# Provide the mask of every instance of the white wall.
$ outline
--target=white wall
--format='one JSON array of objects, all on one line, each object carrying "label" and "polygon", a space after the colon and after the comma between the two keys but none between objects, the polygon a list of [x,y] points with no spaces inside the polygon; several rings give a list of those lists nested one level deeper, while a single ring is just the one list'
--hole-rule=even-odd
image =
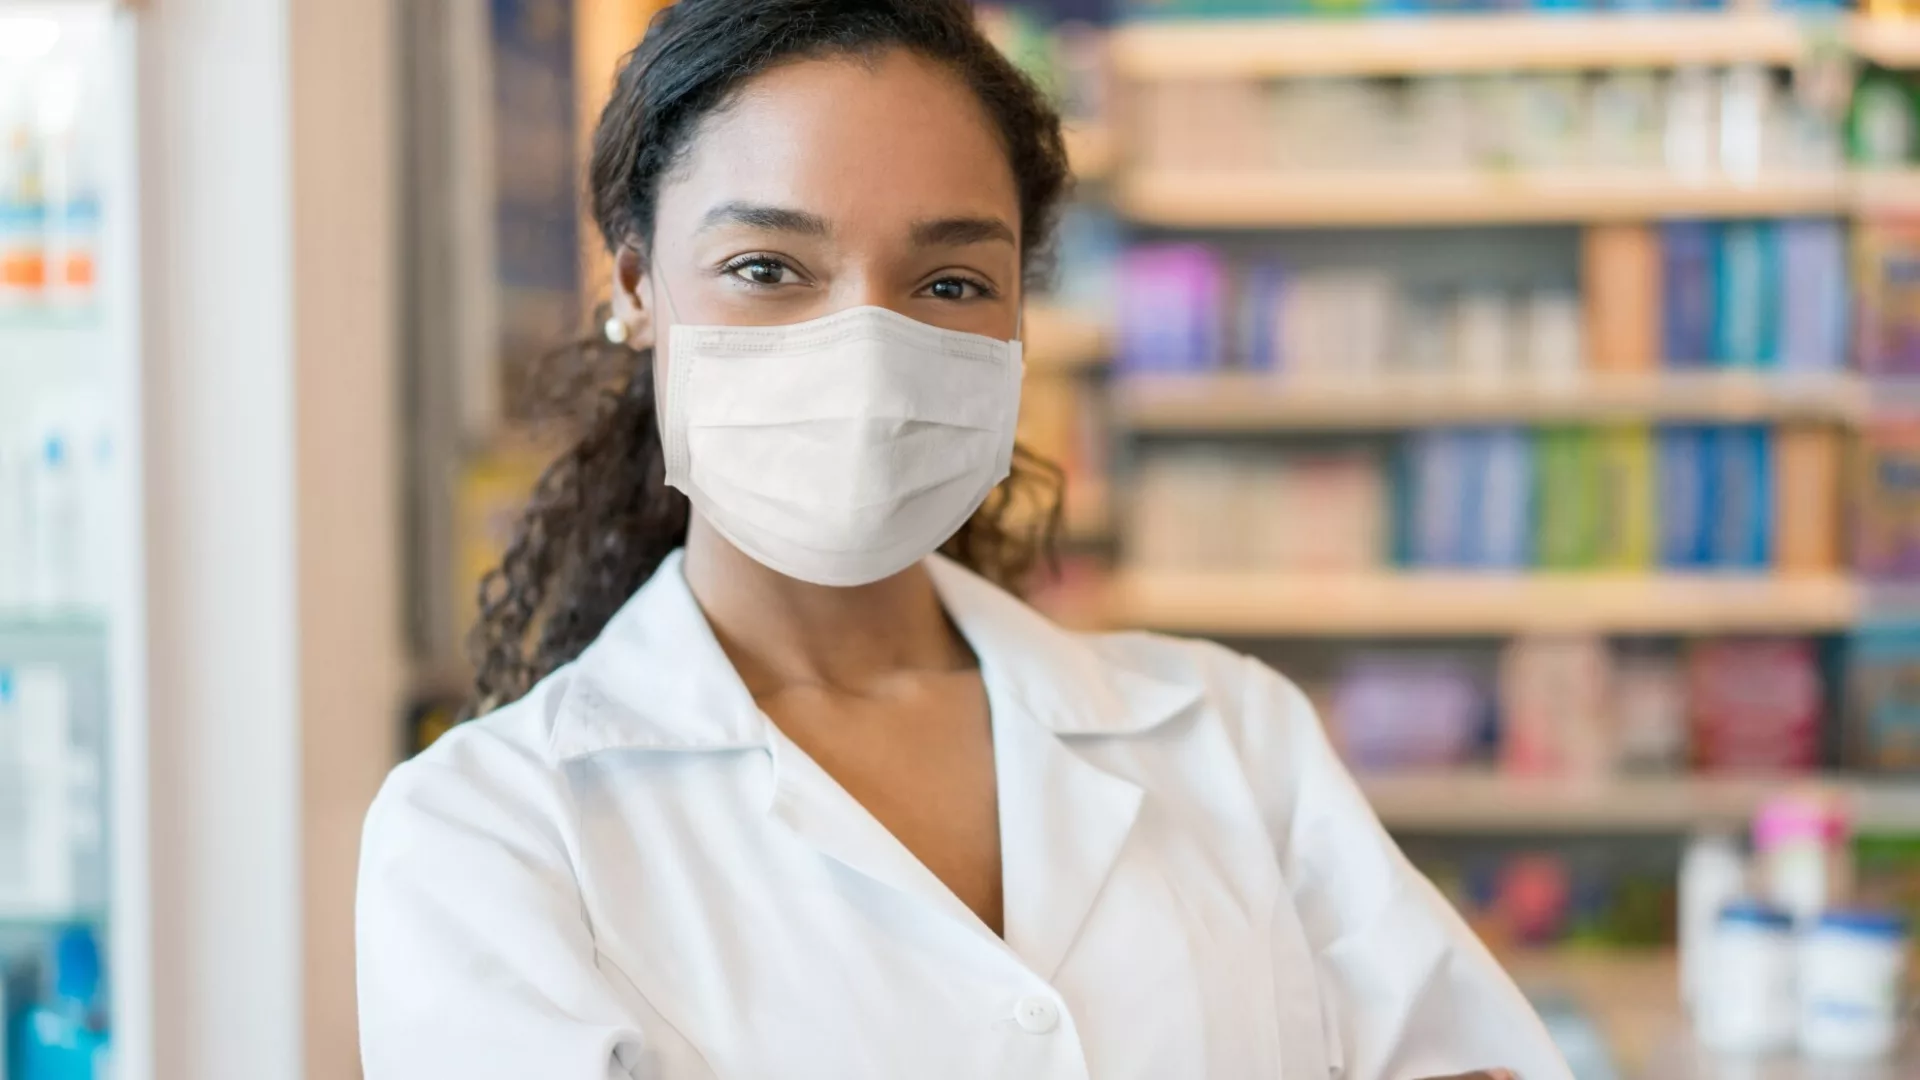
[{"label": "white wall", "polygon": [[388,0],[167,0],[146,6],[140,28],[146,459],[149,601],[155,1080],[330,1080],[358,1076],[353,1036],[351,889],[359,817],[392,756],[402,659],[399,636],[395,317],[393,28]]}]

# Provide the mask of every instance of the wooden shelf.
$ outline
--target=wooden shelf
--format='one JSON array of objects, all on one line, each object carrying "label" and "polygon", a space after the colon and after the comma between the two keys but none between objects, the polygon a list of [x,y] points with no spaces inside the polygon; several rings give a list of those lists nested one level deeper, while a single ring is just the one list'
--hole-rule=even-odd
[{"label": "wooden shelf", "polygon": [[1067,128],[1065,135],[1069,159],[1076,177],[1083,182],[1101,181],[1114,169],[1117,153],[1117,142],[1112,131],[1104,127],[1088,128]]},{"label": "wooden shelf", "polygon": [[1123,78],[1154,79],[1367,75],[1532,70],[1567,70],[1741,63],[1790,64],[1804,55],[1810,41],[1791,17],[1755,14],[1694,13],[1589,15],[1536,13],[1357,19],[1281,19],[1145,22],[1116,30],[1112,45],[1115,69]]},{"label": "wooden shelf", "polygon": [[1570,777],[1512,777],[1485,768],[1453,771],[1361,775],[1357,778],[1373,809],[1390,829],[1402,832],[1473,835],[1522,834],[1681,833],[1707,827],[1744,831],[1766,799],[1793,790],[1821,790],[1839,795],[1850,807],[1858,832],[1911,832],[1920,821],[1920,784],[1846,774],[1758,776],[1686,774],[1658,776]]},{"label": "wooden shelf", "polygon": [[1106,325],[1099,320],[1073,311],[1036,304],[1027,310],[1024,323],[1025,359],[1030,369],[1037,371],[1090,368],[1105,363],[1110,355],[1110,337]]},{"label": "wooden shelf", "polygon": [[1852,375],[1765,375],[1749,372],[1679,372],[1642,376],[1591,375],[1555,381],[1512,378],[1480,383],[1456,376],[1394,376],[1352,381],[1320,381],[1259,374],[1129,376],[1117,382],[1116,417],[1124,427],[1149,432],[1263,432],[1386,429],[1472,424],[1515,423],[1692,422],[1743,423],[1797,419],[1853,423],[1865,415],[1868,397],[1863,383]]},{"label": "wooden shelf", "polygon": [[1361,786],[1383,823],[1398,831],[1474,834],[1515,833],[1676,833],[1703,827],[1745,828],[1763,801],[1784,790],[1818,781],[1789,777],[1748,778],[1693,775],[1591,778],[1521,778],[1478,769],[1471,771],[1360,776]]},{"label": "wooden shelf", "polygon": [[1850,178],[1851,196],[1854,212],[1863,215],[1887,214],[1920,215],[1920,168],[1855,171]]},{"label": "wooden shelf", "polygon": [[1852,626],[1861,607],[1859,589],[1851,579],[1839,576],[1624,574],[1575,575],[1414,572],[1346,575],[1125,570],[1114,576],[1104,605],[1107,624],[1200,635],[1260,637],[1354,637],[1501,636],[1529,632],[1587,632],[1633,634],[1716,634],[1752,632],[1835,632]]},{"label": "wooden shelf", "polygon": [[1623,1080],[1910,1080],[1920,1074],[1920,1044],[1912,1041],[1890,1061],[1825,1062],[1789,1054],[1757,1059],[1725,1056],[1703,1048],[1686,1024],[1680,998],[1678,959],[1672,951],[1568,947],[1552,949],[1497,950],[1498,959],[1523,990],[1540,1001],[1572,1001],[1597,1024]]},{"label": "wooden shelf", "polygon": [[1853,51],[1862,57],[1884,67],[1900,69],[1920,69],[1920,18],[1897,19],[1856,17],[1848,22],[1847,41]]},{"label": "wooden shelf", "polygon": [[1125,216],[1144,224],[1181,228],[1307,228],[1403,225],[1454,225],[1656,220],[1678,218],[1730,218],[1841,214],[1849,208],[1849,183],[1844,174],[1786,174],[1748,183],[1720,177],[1690,181],[1663,173],[1427,173],[1383,170],[1366,172],[1220,173],[1139,172],[1125,175],[1118,184],[1115,204]]}]

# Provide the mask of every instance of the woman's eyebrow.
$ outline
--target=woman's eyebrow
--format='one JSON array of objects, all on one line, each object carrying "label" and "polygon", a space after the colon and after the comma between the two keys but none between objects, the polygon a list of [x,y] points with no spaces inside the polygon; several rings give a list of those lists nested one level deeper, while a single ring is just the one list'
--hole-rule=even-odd
[{"label": "woman's eyebrow", "polygon": [[715,206],[707,212],[702,221],[699,231],[705,231],[723,225],[743,225],[754,228],[826,238],[832,234],[831,226],[823,217],[804,211],[770,205],[733,201]]},{"label": "woman's eyebrow", "polygon": [[999,219],[986,217],[959,217],[919,222],[913,225],[911,232],[912,241],[916,246],[927,247],[941,246],[954,247],[986,242],[1017,243],[1012,228]]}]

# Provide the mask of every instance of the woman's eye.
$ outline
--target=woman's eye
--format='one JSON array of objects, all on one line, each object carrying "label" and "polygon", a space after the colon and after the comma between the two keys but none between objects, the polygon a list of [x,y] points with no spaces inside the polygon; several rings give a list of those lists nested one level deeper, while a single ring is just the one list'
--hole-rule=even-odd
[{"label": "woman's eye", "polygon": [[729,271],[740,279],[757,286],[776,286],[799,283],[800,278],[787,264],[771,259],[754,259],[733,265]]},{"label": "woman's eye", "polygon": [[979,298],[986,295],[986,290],[977,283],[962,278],[949,278],[937,281],[928,287],[928,293],[936,299],[951,301],[962,301]]}]

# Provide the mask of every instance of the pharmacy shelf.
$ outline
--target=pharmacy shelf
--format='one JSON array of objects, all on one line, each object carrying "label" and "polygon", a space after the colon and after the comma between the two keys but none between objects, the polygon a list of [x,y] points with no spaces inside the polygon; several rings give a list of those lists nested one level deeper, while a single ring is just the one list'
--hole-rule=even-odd
[{"label": "pharmacy shelf", "polygon": [[54,609],[15,607],[11,605],[0,605],[0,636],[12,635],[26,637],[99,635],[106,634],[108,617],[106,613],[89,607],[66,607]]},{"label": "pharmacy shelf", "polygon": [[1815,786],[1839,793],[1854,804],[1863,828],[1914,823],[1920,818],[1899,816],[1920,802],[1920,787],[1903,806],[1898,789],[1845,778],[1765,777],[1689,775],[1588,778],[1527,778],[1477,771],[1361,776],[1361,786],[1382,821],[1397,832],[1492,834],[1674,833],[1714,827],[1744,829],[1764,801],[1788,789]]},{"label": "pharmacy shelf", "polygon": [[1673,951],[1567,947],[1499,951],[1496,957],[1525,992],[1539,1002],[1573,1002],[1594,1021],[1602,1034],[1622,1080],[1909,1080],[1920,1075],[1920,1041],[1910,1040],[1904,1051],[1887,1061],[1818,1061],[1787,1054],[1759,1058],[1718,1055],[1701,1047],[1686,1025],[1679,997],[1679,964]]},{"label": "pharmacy shelf", "polygon": [[1665,173],[1610,173],[1605,171],[1440,173],[1378,170],[1358,172],[1208,172],[1140,171],[1121,175],[1114,201],[1121,214],[1141,224],[1178,228],[1301,228],[1638,221],[1683,218],[1735,218],[1843,214],[1850,206],[1850,186],[1844,173],[1781,174],[1749,182],[1719,176],[1691,180]]},{"label": "pharmacy shelf", "polygon": [[[1851,198],[1854,212],[1863,215],[1920,215],[1920,168],[1857,170],[1850,176]],[[1915,67],[1920,67],[1920,60],[1916,60]]]},{"label": "pharmacy shelf", "polygon": [[1547,949],[1504,949],[1497,952],[1498,959],[1522,990],[1539,1002],[1575,1004],[1599,1029],[1622,1080],[1717,1080],[1715,1072],[1698,1069],[1680,1017],[1678,965],[1674,952],[1664,949],[1610,949],[1570,947]]},{"label": "pharmacy shelf", "polygon": [[1142,432],[1306,432],[1501,423],[1542,424],[1552,423],[1653,422],[1748,423],[1793,420],[1856,422],[1867,413],[1867,391],[1859,378],[1845,375],[1760,375],[1748,372],[1675,372],[1643,376],[1584,375],[1551,380],[1510,377],[1482,382],[1455,376],[1394,375],[1362,380],[1309,380],[1257,374],[1129,376],[1116,383],[1116,416],[1123,427]]},{"label": "pharmacy shelf", "polygon": [[1847,41],[1852,50],[1863,58],[1885,67],[1901,69],[1920,69],[1920,18],[1896,19],[1856,17],[1848,22]]},{"label": "pharmacy shelf", "polygon": [[1212,636],[1277,637],[1356,637],[1499,636],[1531,632],[1585,632],[1631,634],[1711,634],[1756,632],[1837,632],[1852,626],[1861,608],[1859,589],[1851,579],[1838,576],[1627,574],[1576,575],[1410,572],[1291,574],[1122,570],[1109,582],[1103,616],[1110,625]]},{"label": "pharmacy shelf", "polygon": [[1104,321],[1077,312],[1043,305],[1034,305],[1027,310],[1023,329],[1026,361],[1033,370],[1075,370],[1089,368],[1105,363],[1110,354],[1110,336]]},{"label": "pharmacy shelf", "polygon": [[1569,14],[1452,15],[1428,18],[1294,19],[1147,22],[1122,27],[1112,38],[1113,63],[1120,76],[1136,79],[1183,79],[1563,70],[1743,63],[1790,64],[1804,56],[1810,40],[1792,18],[1772,15],[1705,13],[1583,15]]},{"label": "pharmacy shelf", "polygon": [[1070,162],[1076,177],[1083,182],[1101,181],[1112,171],[1117,159],[1117,141],[1112,131],[1103,126],[1086,128],[1070,127],[1065,130],[1066,145]]},{"label": "pharmacy shelf", "polygon": [[102,324],[99,312],[90,307],[72,308],[26,306],[21,307],[0,307],[0,333],[90,330],[98,329]]}]

